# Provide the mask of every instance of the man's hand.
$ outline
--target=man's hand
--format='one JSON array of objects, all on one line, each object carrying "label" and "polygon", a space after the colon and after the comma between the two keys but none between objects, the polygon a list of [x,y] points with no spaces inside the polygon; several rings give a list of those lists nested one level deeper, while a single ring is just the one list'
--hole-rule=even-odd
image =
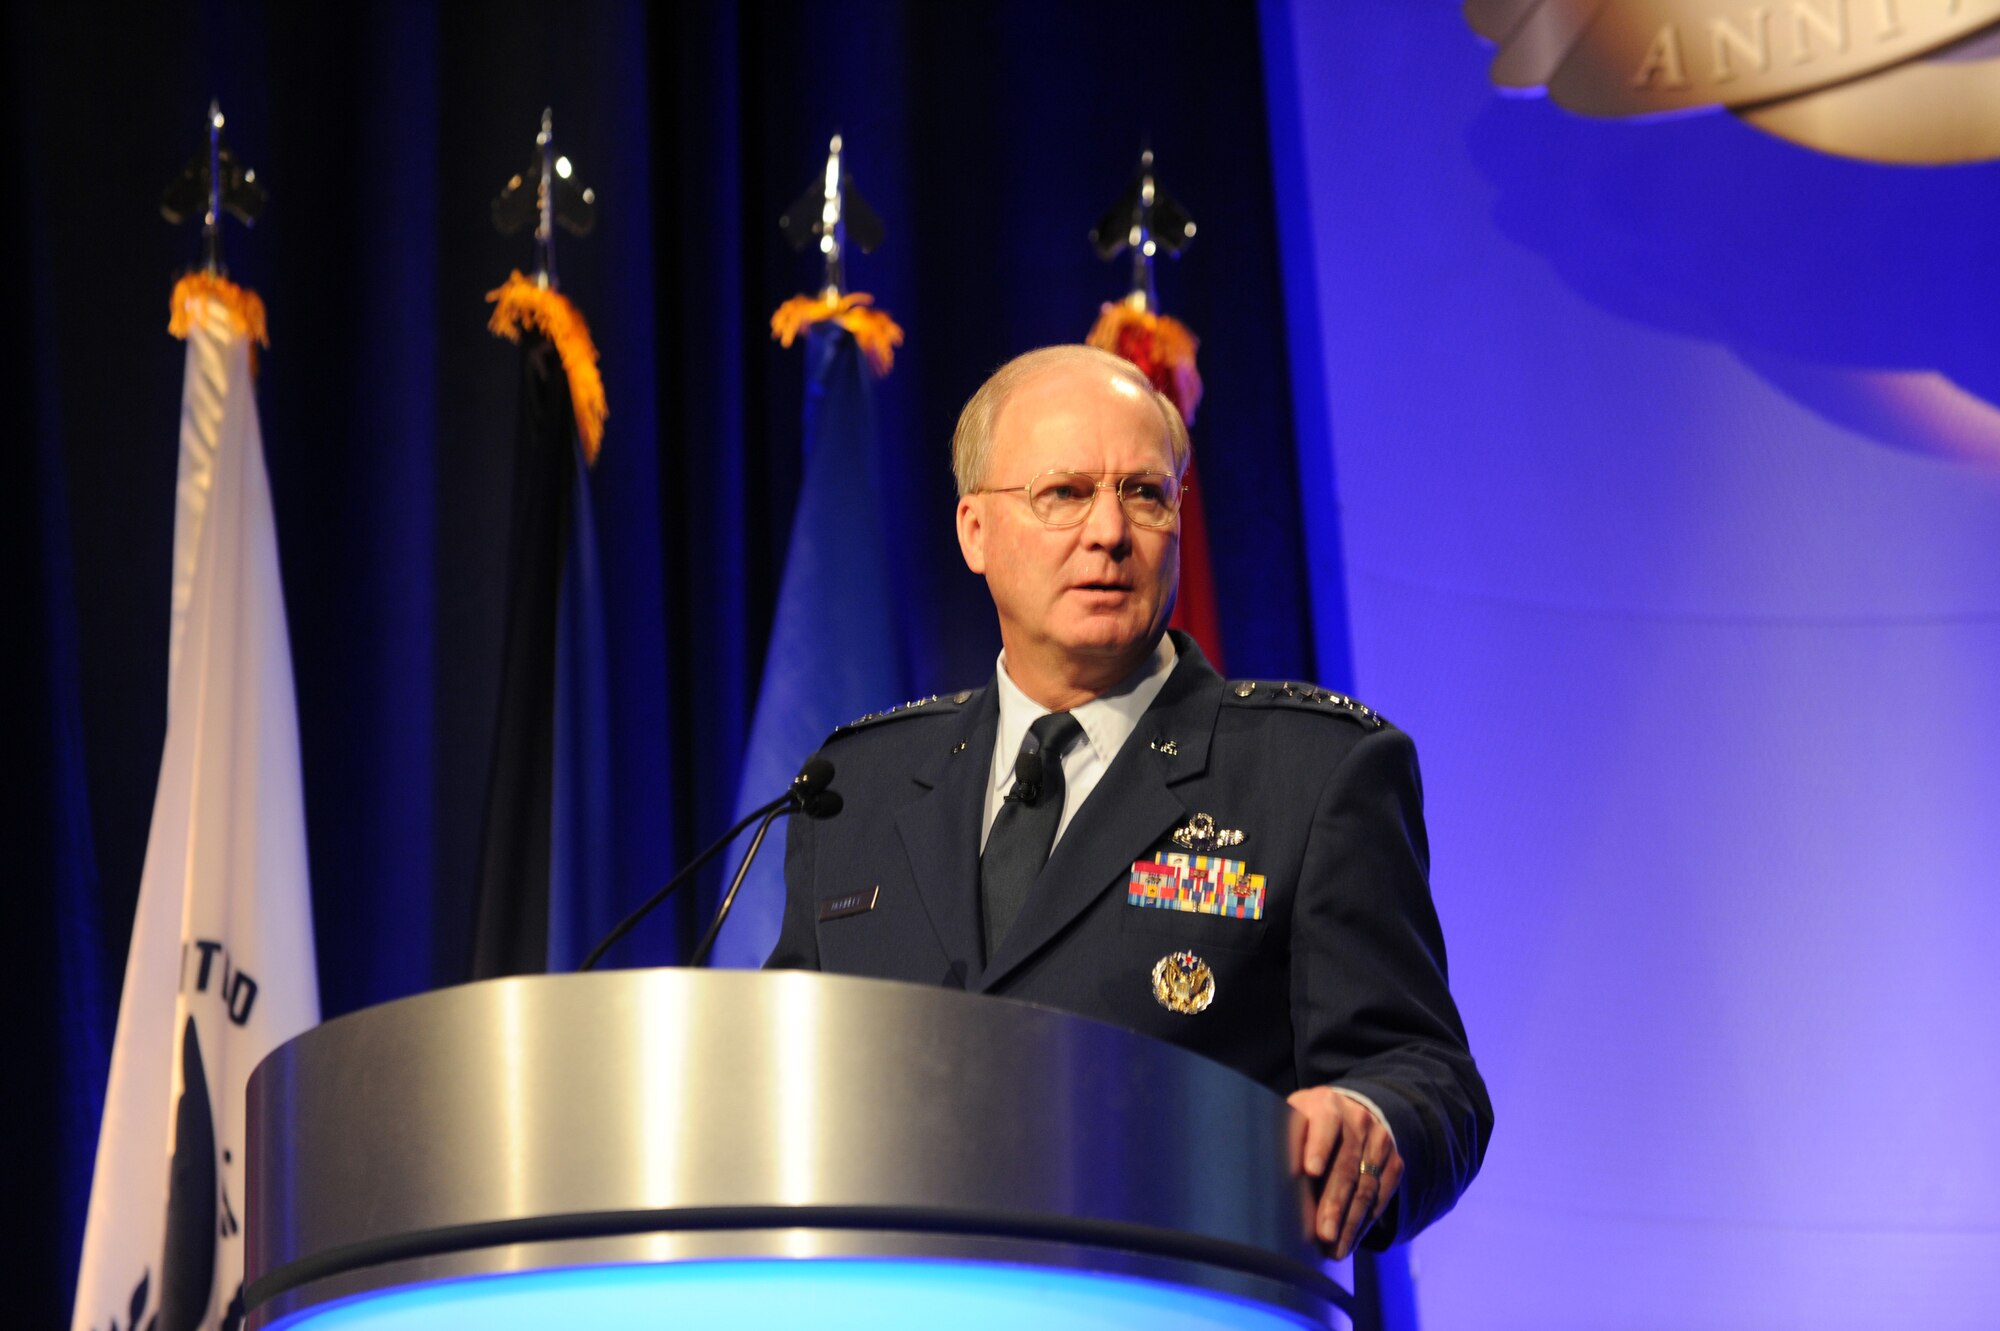
[{"label": "man's hand", "polygon": [[1315,1219],[1315,1233],[1336,1259],[1345,1259],[1386,1208],[1402,1177],[1403,1165],[1391,1135],[1362,1103],[1330,1087],[1314,1087],[1294,1092],[1287,1100],[1296,1112],[1293,1122],[1294,1166],[1307,1177],[1325,1178]]}]

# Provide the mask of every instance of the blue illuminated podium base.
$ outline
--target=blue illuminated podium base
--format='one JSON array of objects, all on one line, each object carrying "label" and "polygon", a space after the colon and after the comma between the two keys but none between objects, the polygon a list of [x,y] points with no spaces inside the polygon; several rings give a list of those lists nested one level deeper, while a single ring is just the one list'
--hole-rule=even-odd
[{"label": "blue illuminated podium base", "polygon": [[732,1327],[747,1331],[791,1331],[808,1326],[823,1331],[935,1331],[942,1326],[958,1331],[1087,1331],[1139,1327],[1154,1331],[1291,1331],[1319,1323],[1251,1301],[1134,1277],[936,1260],[848,1259],[824,1262],[738,1261],[585,1267],[459,1278],[373,1291],[305,1309],[268,1325],[301,1331],[429,1331],[448,1326],[477,1326],[483,1331],[540,1331],[560,1327]]}]

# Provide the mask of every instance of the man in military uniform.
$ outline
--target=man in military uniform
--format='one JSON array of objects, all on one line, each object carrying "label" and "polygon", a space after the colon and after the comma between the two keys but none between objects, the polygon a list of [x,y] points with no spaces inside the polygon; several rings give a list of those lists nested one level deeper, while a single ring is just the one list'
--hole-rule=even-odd
[{"label": "man in military uniform", "polygon": [[824,746],[846,804],[838,818],[791,822],[784,926],[768,964],[952,986],[1043,1003],[1156,1036],[1223,1062],[1287,1096],[1303,1119],[1305,1171],[1324,1180],[1316,1229],[1335,1256],[1409,1237],[1450,1208],[1479,1167],[1492,1113],[1446,982],[1443,940],[1430,897],[1418,770],[1411,741],[1359,702],[1306,685],[1223,681],[1186,636],[1166,632],[1178,582],[1178,508],[1190,441],[1177,410],[1128,362],[1088,347],[1049,347],[1007,364],[967,403],[954,439],[960,548],[996,603],[1004,651],[987,688],[917,703],[843,727]]}]

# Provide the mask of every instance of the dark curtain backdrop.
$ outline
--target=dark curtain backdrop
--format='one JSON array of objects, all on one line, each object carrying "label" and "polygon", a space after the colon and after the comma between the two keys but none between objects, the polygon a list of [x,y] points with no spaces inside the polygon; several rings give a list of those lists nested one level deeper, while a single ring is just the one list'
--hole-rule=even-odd
[{"label": "dark curtain backdrop", "polygon": [[[162,740],[181,347],[165,335],[169,284],[196,254],[196,236],[160,220],[160,189],[198,147],[208,98],[221,99],[229,141],[272,191],[256,230],[229,227],[229,269],[266,298],[273,340],[259,387],[296,665],[323,1007],[326,1017],[464,978],[502,628],[517,351],[485,333],[483,294],[528,258],[526,240],[493,233],[487,202],[527,159],[542,106],[602,207],[596,235],[558,244],[560,278],[597,333],[613,413],[595,478],[611,640],[615,871],[634,901],[728,819],[798,485],[802,361],[768,342],[768,312],[818,274],[784,247],[774,222],[820,166],[830,133],[845,134],[852,177],[888,222],[888,244],[849,273],[905,326],[909,341],[876,399],[892,482],[880,498],[905,596],[927,608],[909,654],[924,692],[982,682],[998,645],[988,604],[956,555],[946,443],[959,406],[986,373],[1019,350],[1081,336],[1127,274],[1095,261],[1084,234],[1125,183],[1143,138],[1202,229],[1195,248],[1160,278],[1164,304],[1200,333],[1207,392],[1197,432],[1231,665],[1249,676],[1313,674],[1256,8],[1205,4],[564,5],[384,0],[302,7],[218,1],[140,6],[24,5],[7,10],[4,127],[9,197],[0,228],[15,273],[4,372],[13,428],[2,530],[16,613],[5,658],[8,845],[23,904],[11,941],[9,1115],[23,1325],[66,1319],[102,1089]],[[627,964],[675,961],[714,898],[714,880],[627,945]]]}]

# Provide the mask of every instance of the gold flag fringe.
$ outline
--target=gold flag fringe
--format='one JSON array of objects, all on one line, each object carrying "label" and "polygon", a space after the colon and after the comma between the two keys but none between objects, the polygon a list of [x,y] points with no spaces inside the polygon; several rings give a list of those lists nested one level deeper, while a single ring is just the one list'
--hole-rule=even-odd
[{"label": "gold flag fringe", "polygon": [[516,270],[499,289],[487,293],[486,299],[496,305],[487,327],[495,334],[518,343],[524,327],[540,332],[554,344],[568,378],[576,424],[586,464],[594,464],[600,449],[608,407],[598,364],[599,354],[583,316],[560,292],[538,285]]},{"label": "gold flag fringe", "polygon": [[1173,401],[1187,423],[1192,426],[1204,389],[1196,364],[1197,339],[1180,320],[1138,309],[1123,301],[1103,304],[1100,317],[1086,339],[1088,344],[1115,353],[1139,366],[1158,389]]},{"label": "gold flag fringe", "polygon": [[821,322],[833,322],[851,333],[878,377],[885,376],[892,368],[895,348],[903,343],[904,332],[886,312],[872,308],[873,298],[868,293],[855,292],[832,299],[822,296],[796,296],[785,301],[771,317],[772,336],[788,349],[806,328]]},{"label": "gold flag fringe", "polygon": [[218,305],[231,331],[250,339],[249,360],[253,376],[258,370],[257,347],[269,347],[265,306],[255,291],[238,285],[221,276],[203,271],[187,273],[176,284],[171,294],[169,332],[173,336],[184,341],[193,329],[206,326]]}]

